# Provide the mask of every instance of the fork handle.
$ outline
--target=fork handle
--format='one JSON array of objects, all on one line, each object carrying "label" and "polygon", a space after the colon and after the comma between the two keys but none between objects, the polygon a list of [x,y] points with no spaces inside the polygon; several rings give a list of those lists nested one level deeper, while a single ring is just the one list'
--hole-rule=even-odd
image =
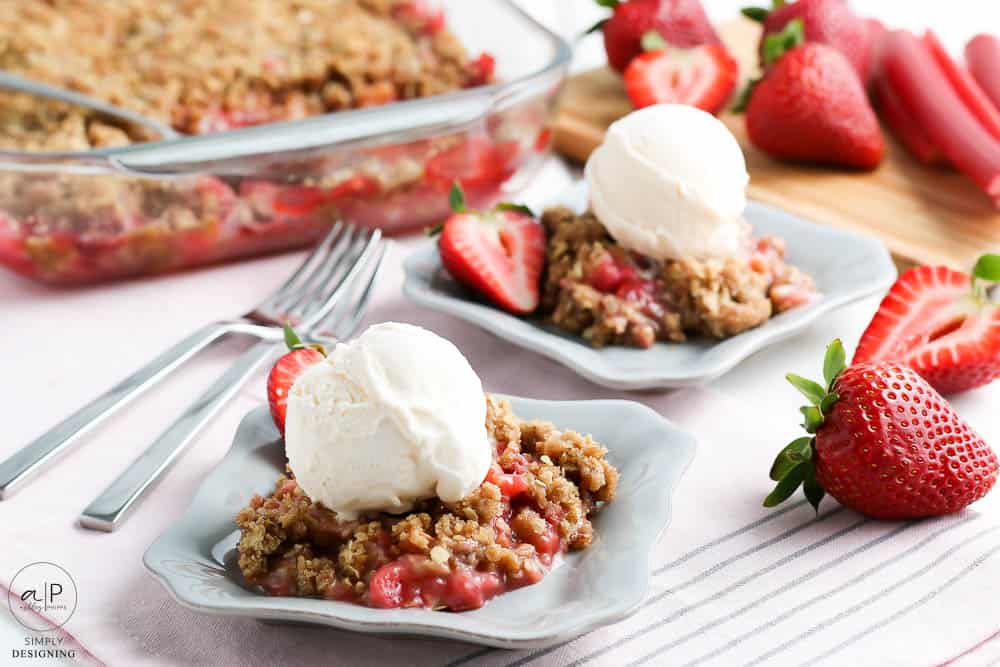
[{"label": "fork handle", "polygon": [[6,499],[44,467],[78,442],[80,438],[112,414],[155,384],[198,352],[227,332],[227,327],[222,324],[212,324],[200,329],[161,354],[143,367],[27,445],[0,464],[0,499]]},{"label": "fork handle", "polygon": [[258,343],[244,354],[221,376],[114,481],[81,513],[80,522],[84,528],[108,532],[115,530],[143,495],[172,464],[203,427],[265,361],[270,358],[278,346],[271,342],[264,341]]}]

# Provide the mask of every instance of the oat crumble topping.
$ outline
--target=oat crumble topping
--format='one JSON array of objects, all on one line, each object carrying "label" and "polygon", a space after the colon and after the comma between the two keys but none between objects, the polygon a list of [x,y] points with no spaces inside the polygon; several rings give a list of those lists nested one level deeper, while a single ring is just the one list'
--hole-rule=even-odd
[{"label": "oat crumble topping", "polygon": [[547,269],[542,288],[541,313],[556,326],[587,339],[593,346],[620,345],[648,348],[658,341],[682,342],[690,335],[701,335],[722,340],[763,324],[773,315],[805,303],[816,294],[812,278],[785,262],[785,241],[774,236],[757,239],[745,258],[734,257],[723,260],[686,259],[661,263],[630,253],[616,243],[592,211],[579,216],[563,206],[547,210],[541,219],[548,236],[546,256]]}]

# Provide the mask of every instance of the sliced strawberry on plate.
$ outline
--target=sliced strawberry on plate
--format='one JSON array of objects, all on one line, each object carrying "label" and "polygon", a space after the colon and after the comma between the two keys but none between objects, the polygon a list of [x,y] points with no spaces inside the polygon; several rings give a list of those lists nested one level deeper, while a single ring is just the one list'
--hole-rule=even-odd
[{"label": "sliced strawberry on plate", "polygon": [[270,411],[274,422],[280,433],[284,437],[287,409],[287,399],[294,382],[310,367],[325,358],[325,350],[320,346],[308,346],[303,343],[291,327],[285,326],[285,341],[290,350],[277,361],[270,371],[267,382],[267,392]]},{"label": "sliced strawberry on plate", "polygon": [[1000,255],[987,255],[980,259],[973,276],[941,266],[920,266],[904,272],[890,290],[862,337],[854,358],[854,363],[886,361],[902,362],[912,367],[941,393],[953,393],[985,385],[1000,376],[1000,304],[992,302],[978,280],[1000,281]]},{"label": "sliced strawberry on plate", "polygon": [[440,229],[439,250],[443,265],[457,281],[481,294],[496,305],[515,314],[525,314],[533,311],[538,307],[540,282],[544,263],[546,240],[544,230],[528,208],[504,203],[487,213],[466,209],[461,188],[457,184],[452,188],[451,201],[454,213]]},{"label": "sliced strawberry on plate", "polygon": [[720,44],[705,44],[687,49],[668,46],[658,34],[650,32],[643,40],[648,50],[634,59],[624,72],[625,89],[637,109],[661,103],[677,103],[691,105],[712,113],[717,113],[726,103],[736,86],[739,74],[738,64]]}]

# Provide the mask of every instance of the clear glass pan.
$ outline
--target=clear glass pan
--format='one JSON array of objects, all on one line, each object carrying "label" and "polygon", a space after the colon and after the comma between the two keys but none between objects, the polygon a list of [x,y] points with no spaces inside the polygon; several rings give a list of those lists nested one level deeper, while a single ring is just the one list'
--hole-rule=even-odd
[{"label": "clear glass pan", "polygon": [[31,153],[0,150],[0,264],[28,277],[55,284],[83,284],[178,269],[305,246],[322,236],[331,223],[341,218],[396,234],[425,227],[447,216],[447,194],[453,180],[461,183],[472,206],[487,206],[524,186],[548,151],[548,124],[571,57],[569,45],[508,0],[446,0],[441,3],[450,27],[473,55],[484,51],[496,57],[498,83],[439,96],[176,140],[79,153]]}]

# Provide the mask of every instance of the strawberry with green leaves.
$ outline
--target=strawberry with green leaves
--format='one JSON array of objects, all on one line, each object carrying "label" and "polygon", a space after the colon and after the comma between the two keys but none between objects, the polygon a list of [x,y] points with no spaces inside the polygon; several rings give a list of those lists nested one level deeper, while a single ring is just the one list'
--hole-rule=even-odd
[{"label": "strawberry with green leaves", "polygon": [[430,231],[431,235],[439,235],[438,246],[443,265],[455,280],[478,293],[496,305],[514,314],[527,314],[535,310],[539,304],[541,278],[545,261],[546,239],[544,230],[528,207],[516,204],[502,203],[488,211],[476,211],[466,207],[464,195],[457,182],[452,188],[450,202],[453,214],[444,224]]},{"label": "strawberry with green leaves", "polygon": [[802,23],[807,41],[826,45],[837,50],[846,57],[863,81],[867,81],[872,64],[875,41],[880,35],[873,31],[865,20],[855,14],[844,0],[800,0],[788,3],[783,0],[774,0],[770,9],[759,7],[749,7],[742,10],[745,16],[761,23],[763,27],[762,52],[769,36],[782,33],[790,22],[797,20]]},{"label": "strawberry with green leaves", "polygon": [[878,119],[869,102],[863,85],[845,56],[834,48],[815,42],[806,42],[801,18],[786,24],[784,31],[766,37],[763,52],[767,67],[762,79],[750,85],[745,99],[747,133],[752,143],[775,158],[869,169],[877,167],[884,154],[885,146]]},{"label": "strawberry with green leaves", "polygon": [[1000,282],[1000,255],[983,255],[976,264],[971,275],[942,266],[918,266],[903,273],[883,300],[876,314],[864,333],[854,357],[853,363],[887,361],[903,362],[913,368],[942,394],[959,392],[985,385],[1000,377],[1000,304],[990,298],[986,284]]},{"label": "strawberry with green leaves", "polygon": [[287,323],[284,328],[284,338],[289,351],[279,358],[270,371],[267,382],[267,393],[269,406],[272,418],[281,435],[284,437],[288,395],[295,381],[311,366],[323,360],[326,356],[326,349],[321,345],[306,345]]},{"label": "strawberry with green leaves", "polygon": [[602,30],[609,64],[619,72],[624,72],[631,62],[644,51],[642,43],[644,36],[652,31],[659,35],[665,42],[673,47],[685,49],[704,44],[721,45],[721,41],[709,20],[699,0],[596,0],[599,5],[613,10],[612,16],[596,24],[589,32]]},{"label": "strawberry with green leaves", "polygon": [[953,513],[984,497],[997,480],[998,462],[995,453],[921,376],[908,366],[893,362],[861,363],[847,367],[845,353],[840,341],[834,341],[828,348],[824,362],[824,385],[790,374],[787,378],[810,402],[801,409],[808,435],[794,440],[779,453],[769,473],[776,486],[763,502],[766,507],[774,507],[793,495],[799,487],[816,510],[827,492],[843,505],[875,519],[908,519]]}]

